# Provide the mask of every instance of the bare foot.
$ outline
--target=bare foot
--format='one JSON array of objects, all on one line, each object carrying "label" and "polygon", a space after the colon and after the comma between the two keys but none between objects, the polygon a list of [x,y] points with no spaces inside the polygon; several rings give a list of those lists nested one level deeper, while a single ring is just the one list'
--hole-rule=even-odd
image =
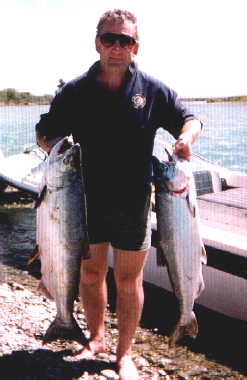
[{"label": "bare foot", "polygon": [[136,367],[131,357],[132,356],[127,355],[123,357],[117,362],[119,380],[138,380],[139,378],[138,372]]},{"label": "bare foot", "polygon": [[70,361],[90,360],[94,359],[96,354],[105,352],[105,344],[101,342],[89,341],[83,346],[83,348],[82,349],[78,351],[72,356],[68,357]]}]

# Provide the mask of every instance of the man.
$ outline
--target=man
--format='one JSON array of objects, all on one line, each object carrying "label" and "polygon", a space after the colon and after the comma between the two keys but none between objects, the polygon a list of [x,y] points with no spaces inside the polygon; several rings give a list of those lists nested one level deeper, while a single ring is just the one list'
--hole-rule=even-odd
[{"label": "man", "polygon": [[82,261],[80,291],[91,336],[87,344],[76,358],[92,358],[95,354],[106,351],[106,344],[104,334],[104,315],[107,302],[106,291],[107,253],[110,243],[114,250],[114,272],[117,290],[117,310],[119,337],[117,349],[117,367],[120,380],[138,380],[138,373],[131,356],[131,344],[142,313],[143,301],[142,279],[144,266],[151,239],[150,212],[151,172],[151,162],[153,143],[156,129],[162,127],[169,131],[177,140],[174,149],[175,153],[189,161],[191,153],[191,145],[200,133],[202,123],[179,102],[176,93],[159,81],[140,71],[134,61],[139,49],[139,40],[135,16],[129,12],[120,10],[105,12],[98,23],[95,44],[101,60],[95,63],[88,72],[66,84],[56,96],[51,105],[49,113],[42,116],[36,128],[38,144],[48,151],[57,140],[72,133],[74,140],[81,144],[83,161],[83,171],[86,188],[90,250],[91,259]]}]

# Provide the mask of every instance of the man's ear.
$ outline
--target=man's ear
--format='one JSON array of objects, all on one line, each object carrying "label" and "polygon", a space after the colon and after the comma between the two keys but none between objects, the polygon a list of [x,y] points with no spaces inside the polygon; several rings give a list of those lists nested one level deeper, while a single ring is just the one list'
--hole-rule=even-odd
[{"label": "man's ear", "polygon": [[96,50],[100,55],[100,49],[101,45],[100,47],[100,42],[98,37],[96,37],[95,40],[95,46]]},{"label": "man's ear", "polygon": [[133,54],[136,55],[138,54],[139,46],[139,42],[135,42],[137,43],[135,44],[133,50]]}]

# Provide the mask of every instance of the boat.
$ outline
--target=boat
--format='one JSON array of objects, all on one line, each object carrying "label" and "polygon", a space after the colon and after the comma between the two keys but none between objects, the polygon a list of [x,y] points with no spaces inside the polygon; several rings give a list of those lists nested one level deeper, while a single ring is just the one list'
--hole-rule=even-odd
[{"label": "boat", "polygon": [[[191,164],[196,186],[201,225],[202,238],[206,248],[207,256],[207,265],[203,265],[203,273],[205,284],[205,289],[196,301],[197,304],[232,318],[247,321],[247,233],[247,174],[226,169],[207,160],[199,155],[193,154]],[[47,154],[39,148],[27,150],[21,153],[7,157],[0,157],[0,183],[2,190],[8,185],[38,195],[43,172],[46,162]],[[155,212],[152,214],[152,244],[144,270],[144,281],[171,292],[172,290],[166,268],[158,266],[156,260],[156,221]],[[113,267],[113,252],[110,248],[109,263]]]},{"label": "boat", "polygon": [[2,152],[0,152],[0,190],[4,191],[8,185],[21,190],[25,191],[34,195],[34,196],[39,194],[42,178],[45,166],[46,165],[47,153],[40,148],[26,148],[23,152],[15,154],[8,156],[4,156]]}]

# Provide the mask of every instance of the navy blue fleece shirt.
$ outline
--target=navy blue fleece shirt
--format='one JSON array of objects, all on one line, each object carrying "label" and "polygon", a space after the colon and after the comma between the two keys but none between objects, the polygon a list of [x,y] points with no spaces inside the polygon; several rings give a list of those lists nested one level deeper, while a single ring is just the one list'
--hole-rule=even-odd
[{"label": "navy blue fleece shirt", "polygon": [[60,136],[73,135],[75,141],[80,143],[83,155],[83,167],[87,191],[91,195],[105,199],[106,195],[112,201],[121,197],[128,199],[131,193],[133,199],[133,189],[136,189],[136,194],[140,196],[146,184],[150,183],[151,171],[151,161],[154,137],[157,129],[161,127],[168,131],[177,138],[185,121],[196,118],[179,100],[176,93],[164,84],[156,79],[139,70],[134,62],[130,66],[126,80],[117,92],[110,91],[96,79],[99,62],[96,62],[86,73],[66,84],[55,97],[47,114],[42,115],[40,120],[36,127],[39,132],[49,138]]}]

